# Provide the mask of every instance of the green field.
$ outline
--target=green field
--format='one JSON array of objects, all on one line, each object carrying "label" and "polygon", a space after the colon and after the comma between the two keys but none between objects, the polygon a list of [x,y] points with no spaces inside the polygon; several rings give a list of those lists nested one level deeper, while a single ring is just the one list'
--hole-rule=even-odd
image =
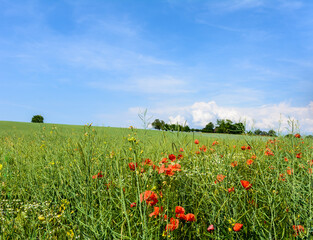
[{"label": "green field", "polygon": [[[0,186],[1,190],[0,215],[0,239],[288,239],[299,238],[308,239],[312,237],[312,186],[313,144],[311,139],[289,138],[280,137],[276,138],[239,136],[235,135],[168,132],[149,130],[51,124],[42,124],[11,122],[0,122]],[[249,182],[245,189],[241,179]],[[242,145],[250,148],[242,151]],[[195,139],[199,140],[199,144],[195,144]]]}]

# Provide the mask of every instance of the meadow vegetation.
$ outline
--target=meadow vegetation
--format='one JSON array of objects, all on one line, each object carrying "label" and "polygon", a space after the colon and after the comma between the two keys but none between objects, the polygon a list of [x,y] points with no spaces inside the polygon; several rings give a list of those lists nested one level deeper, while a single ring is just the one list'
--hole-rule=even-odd
[{"label": "meadow vegetation", "polygon": [[303,138],[298,134],[292,133],[292,137],[258,137],[254,136],[171,132],[149,130],[95,127],[90,125],[82,126],[74,126],[5,122],[0,122],[0,239],[7,239],[256,239],[309,239],[312,235],[312,197],[313,139]]}]

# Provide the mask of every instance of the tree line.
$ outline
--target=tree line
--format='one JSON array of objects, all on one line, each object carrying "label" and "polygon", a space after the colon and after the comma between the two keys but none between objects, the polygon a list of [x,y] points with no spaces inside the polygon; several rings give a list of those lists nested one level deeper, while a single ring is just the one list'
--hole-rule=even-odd
[{"label": "tree line", "polygon": [[265,136],[269,136],[276,137],[277,135],[275,131],[274,130],[264,131],[257,129],[254,131],[246,131],[244,124],[240,122],[236,123],[235,123],[228,119],[217,119],[217,121],[215,125],[211,122],[208,123],[205,127],[201,129],[191,128],[188,125],[172,124],[165,123],[163,120],[155,119],[152,125],[153,128],[158,130],[171,131],[193,132],[214,133],[219,133],[238,134],[242,134],[246,133],[249,135]]},{"label": "tree line", "polygon": [[222,133],[237,134],[241,134],[245,133],[245,128],[244,124],[240,122],[238,123],[233,123],[231,120],[227,119],[218,119],[216,125],[215,125],[211,122],[208,123],[205,127],[201,129],[191,128],[187,125],[181,126],[183,125],[177,124],[169,124],[164,122],[163,120],[155,119],[152,125],[153,128],[158,130],[171,131],[195,132],[214,133]]},{"label": "tree line", "polygon": [[248,135],[252,135],[263,136],[268,136],[277,137],[277,135],[275,131],[271,129],[271,130],[268,131],[268,132],[260,130],[261,129],[256,129],[255,131],[251,131],[251,130],[247,132]]}]

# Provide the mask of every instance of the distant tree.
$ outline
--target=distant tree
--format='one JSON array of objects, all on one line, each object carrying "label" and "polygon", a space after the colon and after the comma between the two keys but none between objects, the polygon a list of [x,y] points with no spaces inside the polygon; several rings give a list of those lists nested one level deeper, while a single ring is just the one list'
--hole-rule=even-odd
[{"label": "distant tree", "polygon": [[192,132],[200,132],[201,130],[193,128],[189,130]]},{"label": "distant tree", "polygon": [[170,124],[169,126],[171,131],[178,131],[179,129],[179,125],[177,124]]},{"label": "distant tree", "polygon": [[276,132],[272,129],[268,131],[268,135],[273,137],[277,137],[277,136]]},{"label": "distant tree", "polygon": [[215,132],[218,133],[222,133],[237,134],[241,134],[245,132],[245,125],[244,127],[243,123],[233,123],[231,120],[227,119],[221,119],[223,120],[218,119],[217,121],[217,125],[215,129]]},{"label": "distant tree", "polygon": [[226,123],[224,119],[217,119],[217,125],[215,131],[217,133],[226,133]]},{"label": "distant tree", "polygon": [[202,130],[202,132],[204,132],[213,133],[214,131],[214,124],[211,122],[207,124]]},{"label": "distant tree", "polygon": [[163,120],[160,121],[159,119],[155,119],[154,122],[152,122],[153,129],[154,128],[158,130],[164,129],[164,126],[165,124]]},{"label": "distant tree", "polygon": [[31,122],[34,123],[43,123],[44,121],[44,120],[43,116],[39,115],[34,115],[32,118]]},{"label": "distant tree", "polygon": [[226,118],[225,127],[225,132],[228,133],[233,133],[233,132],[235,129],[236,128],[232,125],[233,123],[231,120],[227,119]]},{"label": "distant tree", "polygon": [[249,135],[254,135],[254,133],[250,130],[246,133]]},{"label": "distant tree", "polygon": [[231,131],[230,129],[229,133],[236,134],[241,134],[245,133],[245,127],[243,123],[236,123],[231,126]]},{"label": "distant tree", "polygon": [[304,138],[307,139],[313,139],[313,136],[312,135],[308,135]]},{"label": "distant tree", "polygon": [[190,127],[187,125],[186,124],[183,128],[183,131],[186,132],[190,132]]},{"label": "distant tree", "polygon": [[167,131],[171,129],[170,128],[169,124],[165,123],[163,129],[163,130]]},{"label": "distant tree", "polygon": [[262,132],[260,129],[256,129],[254,132],[255,135],[261,135],[261,131]]}]

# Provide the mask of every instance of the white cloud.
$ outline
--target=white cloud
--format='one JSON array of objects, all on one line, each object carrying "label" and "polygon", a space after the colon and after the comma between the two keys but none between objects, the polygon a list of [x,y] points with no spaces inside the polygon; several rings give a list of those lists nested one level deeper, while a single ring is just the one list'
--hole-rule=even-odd
[{"label": "white cloud", "polygon": [[215,101],[210,101],[208,102],[196,102],[191,105],[183,107],[173,107],[167,108],[149,109],[150,112],[159,114],[156,118],[164,119],[167,115],[172,122],[179,122],[181,123],[187,120],[192,125],[199,127],[203,127],[210,122],[216,123],[216,119],[228,119],[236,122],[240,121],[246,123],[246,129],[255,129],[259,128],[263,130],[267,130],[274,129],[275,131],[286,132],[291,129],[287,122],[290,120],[296,120],[298,121],[301,132],[313,134],[313,101],[306,106],[300,107],[296,107],[292,106],[288,103],[282,102],[278,104],[273,104],[254,107],[226,107],[218,105]]},{"label": "white cloud", "polygon": [[302,131],[309,132],[313,132],[313,102],[304,107],[294,107],[287,103],[282,102],[278,104],[266,105],[253,108],[237,107],[234,108],[218,106],[214,101],[210,102],[195,102],[190,108],[193,123],[203,127],[209,122],[218,119],[229,119],[233,121],[245,121],[248,128],[275,129],[275,130],[286,131],[288,127],[288,120],[291,119],[298,120]]},{"label": "white cloud", "polygon": [[184,125],[188,125],[186,120],[183,116],[179,115],[175,116],[177,117],[170,116],[169,118],[169,122],[172,124],[177,124],[177,123],[184,126]]}]

